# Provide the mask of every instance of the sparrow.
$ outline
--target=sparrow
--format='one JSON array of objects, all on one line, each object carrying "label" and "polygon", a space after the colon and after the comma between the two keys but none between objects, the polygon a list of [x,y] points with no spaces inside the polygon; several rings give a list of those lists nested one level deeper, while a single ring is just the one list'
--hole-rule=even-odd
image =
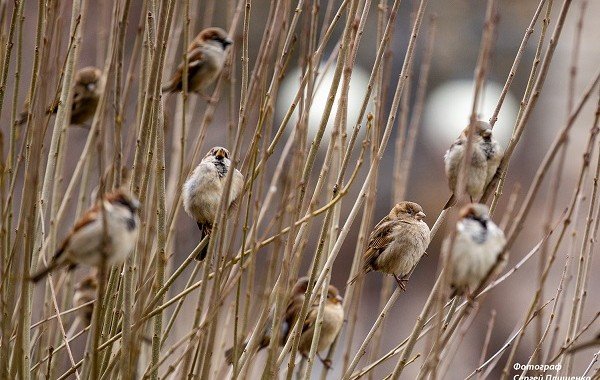
[{"label": "sparrow", "polygon": [[426,215],[420,205],[413,202],[404,201],[395,205],[389,213],[376,225],[369,238],[367,248],[363,256],[363,267],[361,272],[350,281],[351,284],[360,276],[372,271],[376,271],[393,275],[401,289],[405,290],[411,272],[425,252],[430,240],[430,229],[423,219]]},{"label": "sparrow", "polygon": [[[32,282],[37,282],[56,269],[67,265],[71,270],[79,264],[99,267],[106,259],[106,265],[122,264],[134,248],[139,228],[139,201],[124,190],[118,190],[104,196],[102,200],[103,207],[97,204],[90,208],[75,224],[71,231],[63,241],[46,268],[42,269],[31,277]],[[104,223],[104,215],[106,215],[106,220]]]},{"label": "sparrow", "polygon": [[[187,50],[188,64],[188,91],[193,92],[200,93],[214,82],[220,74],[224,65],[227,49],[233,42],[222,28],[215,27],[211,27],[201,31],[190,44]],[[184,61],[177,68],[171,79],[162,89],[163,92],[177,92],[182,91],[183,87]]]},{"label": "sparrow", "polygon": [[[96,276],[92,274],[83,278],[80,282],[76,284],[73,299],[74,307],[79,307],[77,315],[79,319],[83,322],[85,326],[90,325],[94,307],[94,303],[87,304],[96,299],[96,294],[98,287],[98,282]],[[88,305],[81,306],[85,304]]]},{"label": "sparrow", "polygon": [[[323,352],[329,348],[338,335],[344,322],[344,311],[342,305],[343,298],[340,296],[339,291],[335,286],[329,285],[326,299],[323,311],[323,322],[321,328],[317,350],[317,354]],[[284,346],[294,325],[300,314],[309,282],[308,277],[301,277],[295,284],[289,297],[283,323],[281,327],[282,331],[280,335],[280,346]],[[309,306],[307,316],[301,328],[301,333],[299,341],[298,351],[306,358],[309,354],[319,307],[320,294],[313,304]],[[261,339],[259,346],[259,350],[266,348],[270,343],[271,337],[266,333]],[[225,357],[230,365],[233,361],[233,349],[231,348],[225,352]],[[329,367],[330,363],[319,356],[324,365]],[[245,342],[242,349],[245,349],[246,344]]]},{"label": "sparrow", "polygon": [[[79,125],[84,126],[86,122],[94,116],[101,94],[99,87],[99,83],[102,73],[100,69],[91,66],[83,68],[76,72],[74,79],[72,104],[70,120],[70,125]],[[25,111],[21,113],[17,124],[20,125],[26,122],[29,110],[29,103],[25,102]],[[58,109],[57,99],[51,108],[47,110],[47,114],[56,113]]]},{"label": "sparrow", "polygon": [[99,81],[102,75],[102,71],[95,67],[90,67],[81,68],[76,74],[73,92],[73,97],[70,122],[73,125],[82,125],[94,116],[100,97]]},{"label": "sparrow", "polygon": [[[213,225],[216,219],[221,197],[224,189],[227,174],[231,165],[229,157],[229,151],[222,147],[213,147],[205,156],[186,181],[183,186],[183,203],[184,209],[189,216],[193,218],[196,222],[201,234],[200,239],[210,234]],[[241,194],[244,184],[244,178],[240,171],[235,169],[231,183],[228,208],[233,207]],[[207,251],[207,246],[197,255],[196,259],[201,261],[206,257]]]},{"label": "sparrow", "polygon": [[495,264],[504,247],[506,240],[503,232],[490,218],[487,206],[483,204],[468,204],[460,210],[460,218],[456,226],[456,234],[450,257],[452,270],[451,285],[454,295],[469,294],[477,288]]},{"label": "sparrow", "polygon": [[[474,131],[472,147],[472,156],[468,170],[467,186],[466,190],[472,202],[480,197],[488,183],[490,182],[495,174],[503,156],[503,149],[496,140],[492,137],[492,128],[489,123],[482,121],[476,121],[474,127]],[[449,184],[449,188],[455,194],[457,190],[456,188],[464,153],[467,147],[467,136],[469,127],[466,127],[458,138],[449,148],[444,157],[445,171]],[[454,195],[444,208],[445,209],[454,204]]]}]

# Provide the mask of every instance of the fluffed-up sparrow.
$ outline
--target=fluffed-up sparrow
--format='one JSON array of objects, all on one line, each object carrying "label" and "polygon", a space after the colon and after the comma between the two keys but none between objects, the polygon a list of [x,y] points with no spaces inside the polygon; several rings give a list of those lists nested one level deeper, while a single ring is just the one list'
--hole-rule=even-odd
[{"label": "fluffed-up sparrow", "polygon": [[[472,201],[477,201],[482,194],[486,186],[494,176],[503,156],[503,150],[499,143],[493,138],[491,125],[484,121],[476,121],[474,125],[474,131],[472,147],[472,157],[469,163],[468,171],[468,175],[465,179],[466,183],[466,191]],[[455,195],[457,191],[458,179],[467,145],[468,127],[466,127],[458,138],[449,148],[444,157],[445,171],[449,184],[450,189]],[[454,199],[451,199],[444,208],[448,208],[454,203]]]},{"label": "fluffed-up sparrow", "polygon": [[[206,155],[201,162],[195,169],[183,185],[183,206],[188,215],[195,220],[201,233],[201,239],[205,236],[210,234],[212,227],[215,222],[217,215],[216,215],[224,189],[227,174],[230,168],[231,164],[229,157],[229,151],[222,147],[213,147]],[[240,171],[235,169],[232,180],[230,189],[228,207],[232,207],[242,192],[244,183],[244,178]],[[197,255],[196,259],[201,261],[206,257],[207,251],[207,246]]]}]

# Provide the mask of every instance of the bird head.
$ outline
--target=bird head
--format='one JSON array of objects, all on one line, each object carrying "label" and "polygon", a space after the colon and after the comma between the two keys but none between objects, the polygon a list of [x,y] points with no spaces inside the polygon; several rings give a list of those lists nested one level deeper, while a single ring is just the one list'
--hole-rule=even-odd
[{"label": "bird head", "polygon": [[475,121],[475,133],[482,137],[485,140],[489,140],[492,136],[492,128],[490,124],[484,121]]},{"label": "bird head", "polygon": [[463,219],[471,219],[479,221],[485,221],[489,220],[489,212],[488,207],[484,204],[475,203],[471,203],[463,207],[460,212],[459,216]]},{"label": "bird head", "polygon": [[90,66],[81,69],[76,73],[75,78],[75,83],[90,93],[95,93],[98,87],[98,83],[100,79],[102,74],[101,70],[95,67]]},{"label": "bird head", "polygon": [[[492,127],[488,122],[480,120],[476,120],[474,124],[474,137],[476,138],[481,137],[483,140],[488,141],[492,138]],[[469,126],[468,126],[463,130],[462,134],[465,138],[468,136]]]},{"label": "bird head", "polygon": [[203,43],[207,43],[219,46],[224,50],[233,43],[232,39],[228,36],[227,32],[220,28],[216,27],[211,27],[203,30],[198,36],[199,42]]},{"label": "bird head", "polygon": [[119,189],[111,193],[106,196],[106,200],[112,204],[119,205],[125,207],[131,211],[131,213],[136,214],[140,207],[140,202],[130,193],[126,190],[122,189]]},{"label": "bird head", "polygon": [[211,156],[214,157],[219,160],[228,159],[229,157],[229,152],[226,148],[220,147],[216,146],[218,147],[214,147],[208,152],[207,156]]},{"label": "bird head", "polygon": [[407,218],[412,218],[421,221],[426,215],[423,211],[422,207],[418,204],[413,202],[406,201],[402,201],[395,205],[391,211],[389,216],[394,219]]},{"label": "bird head", "polygon": [[335,305],[340,304],[343,300],[342,296],[339,294],[339,290],[334,286],[333,285],[329,285],[327,296],[327,301]]}]

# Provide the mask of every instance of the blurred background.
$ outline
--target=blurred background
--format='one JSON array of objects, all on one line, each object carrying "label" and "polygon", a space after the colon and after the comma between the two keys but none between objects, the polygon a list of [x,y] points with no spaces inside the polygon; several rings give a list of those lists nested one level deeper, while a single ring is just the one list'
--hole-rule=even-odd
[{"label": "blurred background", "polygon": [[[473,95],[473,81],[485,18],[486,2],[474,0],[431,0],[424,23],[424,31],[429,29],[429,15],[437,15],[437,29],[422,120],[420,124],[405,198],[422,205],[427,215],[426,221],[431,227],[450,194],[444,174],[442,158],[446,150],[467,124]],[[564,126],[568,115],[570,73],[574,51],[577,20],[583,15],[583,27],[574,83],[576,101],[600,66],[600,1],[574,0],[570,10],[539,102],[512,159],[504,191],[495,219],[499,223],[512,192],[520,188],[519,205],[542,159],[558,130]],[[459,350],[444,378],[457,379],[466,377],[478,364],[490,314],[495,311],[497,316],[488,353],[496,352],[520,324],[538,283],[539,264],[537,254],[506,282],[489,293],[466,334]],[[480,116],[487,121],[492,113],[524,34],[538,3],[533,0],[498,1],[498,23]],[[406,293],[402,295],[385,320],[380,353],[385,353],[409,334],[439,271],[439,250],[443,237],[452,227],[456,216],[453,210],[452,216],[434,240],[412,276]],[[554,219],[570,202],[593,121],[596,99],[595,94],[583,110],[570,135]],[[235,63],[209,128],[201,155],[214,145],[232,145],[230,110],[238,107],[237,99],[231,99],[229,92],[239,97],[241,43],[239,26],[235,36]],[[103,66],[111,8],[109,0],[90,2],[84,22],[84,42],[77,66]],[[544,10],[534,30],[493,133],[505,148],[510,137],[534,56]],[[357,58],[349,95],[348,130],[353,127],[375,57],[377,5],[374,1]],[[510,254],[508,268],[512,267],[541,239],[550,190],[556,168],[554,164],[521,234]],[[389,107],[403,61],[411,27],[411,14],[416,8],[415,1],[403,1],[393,36],[389,67],[391,75],[386,111]],[[361,300],[353,354],[368,332],[381,308],[380,291],[385,279],[381,274],[368,274]],[[384,216],[395,202],[393,181],[395,128],[380,167],[373,225]],[[173,249],[173,267],[177,266],[198,243],[197,226],[181,212],[176,222],[176,234]],[[348,279],[360,223],[356,220],[335,264],[331,282],[343,290]],[[252,1],[249,47],[251,69],[258,51],[270,2],[265,0]],[[196,25],[193,35],[209,23],[227,29],[235,3],[224,0],[208,3],[215,8],[213,21],[207,20],[204,0],[197,6]],[[298,58],[291,59],[276,105],[276,126],[291,103],[299,82]],[[70,150],[64,173],[71,173],[87,137],[87,131],[81,127],[68,130]],[[33,50],[37,4],[25,2],[23,52]],[[547,283],[545,301],[554,295],[570,245],[563,244]],[[316,130],[332,73],[330,68],[317,94],[309,126]],[[521,346],[515,362],[526,363],[535,345],[535,328],[532,324]],[[180,58],[181,43],[170,43],[165,74],[165,81]],[[586,324],[600,309],[600,296],[590,293],[582,321]],[[588,182],[584,191],[580,217],[573,223],[577,233],[582,233],[591,189]],[[314,223],[306,248],[307,259],[300,273],[306,271],[318,237],[320,223]],[[137,18],[130,18],[130,27],[126,38],[125,63],[132,57]],[[360,179],[343,203],[340,224],[344,222],[360,187]],[[7,98],[0,120],[3,134],[8,135],[12,99]],[[205,101],[196,101],[189,142],[195,138],[193,129],[202,119]],[[426,32],[419,37],[413,73],[418,74],[422,62]],[[372,378],[381,379],[396,364],[394,358],[376,370]],[[580,355],[574,366],[578,374],[588,364],[594,351],[589,350],[589,355]],[[574,284],[572,274],[577,266],[573,260],[566,287],[567,301],[571,300]],[[342,29],[340,24],[324,53],[325,60],[332,53]],[[135,123],[134,95],[127,111],[125,126]],[[554,27],[560,5],[555,2],[545,46]],[[173,120],[174,96],[166,99],[166,118]],[[597,269],[589,280],[589,289],[600,288],[600,280]],[[19,107],[24,101],[29,81],[20,81]],[[413,364],[403,373],[406,379],[416,377],[419,367]],[[52,65],[63,64],[58,56],[54,62],[47,62],[49,75],[55,77]],[[414,80],[410,90],[410,104],[414,104],[417,85]],[[57,4],[68,21],[70,4]],[[188,324],[176,324],[177,336],[184,335]],[[332,378],[338,378],[342,369],[334,360]],[[135,1],[130,14],[140,15],[140,3]],[[31,72],[31,61],[24,60],[23,73]],[[174,285],[174,293],[185,285],[183,278]],[[185,314],[192,318],[194,304],[189,304]],[[324,148],[317,158],[317,168],[324,159]],[[578,242],[570,253],[577,256],[580,247]],[[424,352],[421,341],[414,352]],[[15,85],[11,74],[8,89]],[[174,29],[181,20],[175,15]],[[56,31],[68,37],[68,30]],[[343,350],[338,348],[336,356],[341,357]],[[321,373],[318,363],[314,373]],[[597,327],[585,335],[592,336]],[[593,268],[600,269],[596,259]],[[335,10],[341,1],[334,1]]]}]

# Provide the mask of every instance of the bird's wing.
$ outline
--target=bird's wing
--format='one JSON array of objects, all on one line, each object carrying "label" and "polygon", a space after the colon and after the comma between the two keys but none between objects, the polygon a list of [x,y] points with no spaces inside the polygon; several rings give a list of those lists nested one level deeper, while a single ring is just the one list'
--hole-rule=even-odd
[{"label": "bird's wing", "polygon": [[73,96],[71,108],[71,120],[75,119],[86,112],[85,108],[87,103],[84,98],[84,93],[81,85],[75,85],[73,91]]},{"label": "bird's wing", "polygon": [[314,307],[312,307],[309,311],[302,327],[302,333],[304,333],[314,326],[317,318],[318,310],[318,306]]},{"label": "bird's wing", "polygon": [[81,99],[83,95],[80,86],[76,85],[73,89],[72,111],[73,112],[74,112],[80,107],[81,103]]},{"label": "bird's wing", "polygon": [[386,249],[393,239],[392,231],[393,232],[394,223],[387,215],[376,225],[370,236],[366,251],[364,255],[364,259],[365,265],[368,265],[379,256],[380,253]]},{"label": "bird's wing", "polygon": [[63,254],[70,242],[70,239],[73,235],[73,233],[92,223],[98,219],[99,213],[99,209],[96,204],[90,209],[75,223],[71,232],[65,239],[62,243],[60,247],[56,252],[53,259],[57,259]]},{"label": "bird's wing", "polygon": [[93,222],[100,216],[101,211],[97,205],[95,205],[85,213],[75,224],[73,228],[74,232]]},{"label": "bird's wing", "polygon": [[[202,48],[198,47],[188,52],[188,60],[189,58],[188,67],[188,78],[194,77],[202,68],[206,62],[206,58]],[[181,66],[181,71],[183,75],[184,64],[183,62],[180,66]]]},{"label": "bird's wing", "polygon": [[288,303],[284,316],[284,322],[282,326],[283,331],[281,335],[283,339],[282,341],[284,342],[288,339],[288,335],[296,320],[296,319],[300,313],[302,306],[305,297],[304,294],[298,294],[291,298]]},{"label": "bird's wing", "polygon": [[[205,62],[205,55],[202,48],[198,46],[191,46],[188,52],[188,78],[192,77],[201,69]],[[177,68],[172,78],[167,85],[163,87],[163,92],[168,92],[181,91],[183,84],[182,80],[184,71],[185,62],[182,62]]]}]

